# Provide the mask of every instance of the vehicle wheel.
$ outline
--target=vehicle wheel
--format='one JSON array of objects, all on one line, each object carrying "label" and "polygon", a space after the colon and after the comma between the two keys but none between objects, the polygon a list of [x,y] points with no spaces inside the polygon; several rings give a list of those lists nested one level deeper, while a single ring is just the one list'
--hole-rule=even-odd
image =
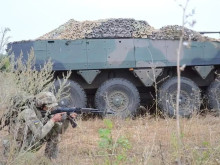
[{"label": "vehicle wheel", "polygon": [[125,118],[134,114],[135,114],[136,111],[140,104],[140,98],[139,93],[136,87],[130,82],[125,79],[121,78],[115,78],[107,81],[100,86],[97,91],[95,97],[95,103],[97,108],[104,111],[106,113],[112,113],[113,116],[117,116],[121,118]]},{"label": "vehicle wheel", "polygon": [[[199,110],[201,102],[200,101],[201,96],[200,95],[200,90],[198,86],[191,80],[187,78],[181,77],[181,87],[180,92],[179,111],[179,115],[182,117],[190,117],[194,111]],[[177,86],[177,77],[174,77],[163,83],[159,90],[158,99],[159,97],[159,106],[162,111],[166,114],[171,117],[175,117],[176,115],[175,110],[176,112],[176,106]]]},{"label": "vehicle wheel", "polygon": [[[69,87],[67,87],[64,91],[64,92],[68,92],[70,93],[70,97],[61,99],[59,102],[59,105],[65,107],[63,106],[68,107],[86,107],[87,102],[87,98],[85,92],[81,86],[77,83],[73,81],[69,80],[68,79],[69,85],[70,83]],[[58,90],[60,85],[58,81],[55,81],[55,86],[56,90]]]},{"label": "vehicle wheel", "polygon": [[208,101],[209,107],[217,112],[220,112],[220,80],[217,79],[211,83],[207,90]]}]

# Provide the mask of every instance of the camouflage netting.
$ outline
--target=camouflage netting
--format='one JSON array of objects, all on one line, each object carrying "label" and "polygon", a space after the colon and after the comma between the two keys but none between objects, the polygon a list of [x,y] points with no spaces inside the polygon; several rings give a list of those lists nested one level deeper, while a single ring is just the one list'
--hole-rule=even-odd
[{"label": "camouflage netting", "polygon": [[71,39],[94,38],[132,38],[130,37],[137,38],[147,38],[151,35],[152,35],[155,30],[154,28],[149,25],[146,21],[139,21],[132,19],[109,19],[105,20],[89,21],[85,21],[81,22],[71,19],[66,23],[62,25],[56,29],[38,38],[39,39]]},{"label": "camouflage netting", "polygon": [[[175,40],[179,39],[182,33],[182,27],[177,25],[167,25],[169,26],[165,26],[161,28],[156,32],[154,34],[152,37],[152,39],[164,39]],[[187,28],[184,28],[184,32],[183,37],[184,40],[188,40],[190,39],[195,41],[199,40],[203,40],[201,39],[204,38],[201,34],[197,32]]]},{"label": "camouflage netting", "polygon": [[[157,39],[174,40],[179,40],[182,32],[182,26],[175,25],[171,25],[163,27],[158,30],[149,25],[146,21],[142,21],[133,19],[124,19],[120,18],[118,19],[111,19],[92,21],[87,21],[79,22],[81,21],[76,21],[72,19],[67,22],[56,29],[38,38],[39,40],[50,39],[66,39],[71,40],[87,38],[91,39],[92,38],[144,38]],[[218,41],[218,40],[203,36],[199,33],[190,29],[184,27],[184,40],[203,41],[207,40],[214,41]]]}]

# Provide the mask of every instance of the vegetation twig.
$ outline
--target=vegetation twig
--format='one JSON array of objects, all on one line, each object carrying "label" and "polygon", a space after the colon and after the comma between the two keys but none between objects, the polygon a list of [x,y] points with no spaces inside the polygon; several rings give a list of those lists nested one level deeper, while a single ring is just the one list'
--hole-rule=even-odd
[{"label": "vegetation twig", "polygon": [[4,53],[5,49],[5,47],[8,43],[10,36],[7,36],[7,33],[11,30],[8,28],[2,28],[0,34],[1,35],[0,38],[0,55]]}]

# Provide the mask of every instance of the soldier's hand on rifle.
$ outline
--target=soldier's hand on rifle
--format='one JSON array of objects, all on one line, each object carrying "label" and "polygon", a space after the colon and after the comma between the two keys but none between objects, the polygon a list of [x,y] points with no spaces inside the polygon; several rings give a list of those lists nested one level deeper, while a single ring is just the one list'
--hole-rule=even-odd
[{"label": "soldier's hand on rifle", "polygon": [[77,116],[77,114],[76,113],[72,113],[69,115],[73,118],[76,118]]},{"label": "soldier's hand on rifle", "polygon": [[62,120],[62,116],[65,112],[61,113],[58,113],[54,115],[51,119],[52,121],[56,122],[60,122]]}]

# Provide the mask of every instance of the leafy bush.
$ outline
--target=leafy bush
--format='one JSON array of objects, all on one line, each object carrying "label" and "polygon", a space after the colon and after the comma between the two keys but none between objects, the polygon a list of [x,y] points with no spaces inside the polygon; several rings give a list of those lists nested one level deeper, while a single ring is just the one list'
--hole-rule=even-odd
[{"label": "leafy bush", "polygon": [[99,129],[99,135],[100,139],[99,142],[99,146],[101,150],[101,154],[102,154],[106,157],[105,164],[120,164],[127,161],[127,154],[129,150],[130,148],[131,150],[131,145],[129,141],[126,137],[122,136],[120,136],[116,139],[113,139],[112,133],[113,125],[112,121],[108,119],[105,119],[104,122],[106,128],[102,129]]},{"label": "leafy bush", "polygon": [[0,71],[4,71],[9,69],[8,68],[10,67],[10,64],[9,57],[5,55],[0,55]]},{"label": "leafy bush", "polygon": [[[39,69],[41,70],[36,70],[34,66],[35,64],[35,58],[34,53],[35,52],[31,51],[28,58],[24,63],[22,53],[16,60],[13,55],[9,57],[3,56],[0,62],[0,78],[1,76],[0,83],[0,88],[1,92],[0,97],[0,110],[1,124],[4,125],[6,120],[12,118],[11,116],[15,110],[17,114],[24,106],[34,105],[34,99],[35,95],[41,92],[46,91],[50,91],[54,93],[58,99],[64,96],[67,97],[69,94],[62,92],[68,86],[67,81],[71,73],[70,71],[67,75],[63,75],[63,81],[59,81],[61,88],[57,91],[54,86],[54,73],[52,70],[53,63],[49,60]],[[17,150],[11,145],[10,148],[10,161],[14,162],[13,161],[19,153],[13,152]],[[17,139],[12,137],[10,143],[13,144],[14,139]],[[26,154],[21,154],[24,156],[18,158],[24,158]]]}]

